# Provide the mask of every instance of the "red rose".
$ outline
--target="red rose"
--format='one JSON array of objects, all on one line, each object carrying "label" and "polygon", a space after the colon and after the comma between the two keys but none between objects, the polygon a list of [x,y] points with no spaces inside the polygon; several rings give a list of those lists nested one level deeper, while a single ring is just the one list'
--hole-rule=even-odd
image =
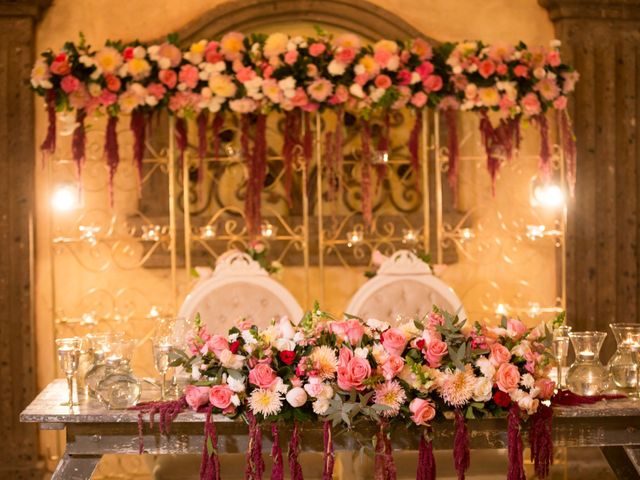
[{"label": "red rose", "polygon": [[126,60],[131,60],[134,56],[134,48],[132,47],[126,47],[123,52],[123,58]]},{"label": "red rose", "polygon": [[420,339],[416,341],[416,346],[421,350],[423,350],[425,346],[425,342],[426,343],[424,338],[420,338]]},{"label": "red rose", "polygon": [[54,61],[58,62],[62,62],[66,61],[67,57],[66,53],[62,52],[64,53],[59,53],[54,59]]},{"label": "red rose", "polygon": [[240,341],[238,340],[236,340],[229,345],[229,350],[234,354],[236,354],[238,350],[240,345]]},{"label": "red rose", "polygon": [[287,365],[291,365],[295,359],[296,354],[292,351],[288,350],[284,350],[279,352],[278,356],[281,361]]},{"label": "red rose", "polygon": [[511,403],[510,395],[500,390],[496,390],[493,395],[493,401],[499,406],[503,408],[504,408],[508,407]]}]

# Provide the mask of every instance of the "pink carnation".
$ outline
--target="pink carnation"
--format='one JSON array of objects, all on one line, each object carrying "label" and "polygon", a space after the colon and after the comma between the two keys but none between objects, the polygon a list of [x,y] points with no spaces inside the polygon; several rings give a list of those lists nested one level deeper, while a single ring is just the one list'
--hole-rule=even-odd
[{"label": "pink carnation", "polygon": [[559,96],[554,100],[553,104],[554,108],[558,110],[562,110],[566,108],[567,104],[567,97],[565,96]]},{"label": "pink carnation", "polygon": [[195,88],[199,80],[199,73],[198,68],[192,65],[183,65],[180,70],[179,77],[179,81],[186,84],[187,87],[191,89]]},{"label": "pink carnation", "polygon": [[555,67],[559,66],[561,63],[561,59],[560,54],[557,50],[553,50],[547,53],[547,61],[550,66]]},{"label": "pink carnation", "polygon": [[421,91],[413,95],[411,99],[411,104],[417,108],[421,108],[426,104],[428,96],[423,92]]},{"label": "pink carnation", "polygon": [[151,96],[155,97],[159,100],[163,98],[166,91],[165,87],[162,85],[158,83],[152,83],[147,86],[147,93]]},{"label": "pink carnation", "polygon": [[256,74],[252,67],[247,66],[242,68],[236,72],[236,77],[239,82],[244,83],[256,77]]},{"label": "pink carnation", "polygon": [[312,57],[316,57],[322,54],[326,49],[326,45],[322,43],[314,43],[309,46],[309,53]]},{"label": "pink carnation", "polygon": [[76,91],[80,86],[80,81],[75,76],[71,75],[67,75],[62,78],[60,86],[64,92],[69,93]]},{"label": "pink carnation", "polygon": [[494,61],[488,60],[488,59],[481,62],[480,63],[478,69],[479,74],[485,79],[489,77],[495,72],[495,68],[496,68]]},{"label": "pink carnation", "polygon": [[167,88],[172,89],[176,86],[177,82],[177,76],[176,72],[172,70],[167,69],[165,70],[160,70],[158,76],[159,79]]},{"label": "pink carnation", "polygon": [[350,47],[344,48],[340,47],[336,52],[334,57],[337,62],[347,65],[351,63],[355,59],[356,53],[355,49]]},{"label": "pink carnation", "polygon": [[405,85],[409,85],[411,81],[411,76],[412,76],[410,71],[406,69],[402,69],[404,70],[399,71],[397,75],[397,83],[402,86]]},{"label": "pink carnation", "polygon": [[443,83],[442,78],[438,75],[429,75],[423,82],[424,87],[427,92],[436,92],[442,89]]},{"label": "pink carnation", "polygon": [[539,114],[541,111],[541,106],[538,98],[536,94],[531,92],[526,95],[522,98],[521,104],[523,111],[526,116],[533,116]]},{"label": "pink carnation", "polygon": [[287,65],[292,65],[297,61],[299,54],[297,50],[289,50],[291,51],[287,51],[284,57],[284,60]]},{"label": "pink carnation", "polygon": [[524,78],[528,78],[529,76],[529,69],[527,66],[523,65],[519,65],[514,68],[514,75],[517,77]]},{"label": "pink carnation", "polygon": [[339,104],[346,102],[349,97],[349,93],[347,88],[343,85],[338,85],[333,96],[331,98],[329,102],[334,105]]},{"label": "pink carnation", "polygon": [[377,88],[387,89],[388,88],[392,85],[392,82],[389,76],[385,75],[378,75],[375,79],[375,84]]},{"label": "pink carnation", "polygon": [[419,74],[420,78],[424,81],[428,76],[432,74],[434,70],[434,66],[431,62],[425,61],[414,70]]},{"label": "pink carnation", "polygon": [[307,87],[307,91],[310,97],[314,100],[318,102],[322,102],[326,100],[332,93],[333,87],[332,83],[328,80],[324,78],[320,78],[315,80]]}]

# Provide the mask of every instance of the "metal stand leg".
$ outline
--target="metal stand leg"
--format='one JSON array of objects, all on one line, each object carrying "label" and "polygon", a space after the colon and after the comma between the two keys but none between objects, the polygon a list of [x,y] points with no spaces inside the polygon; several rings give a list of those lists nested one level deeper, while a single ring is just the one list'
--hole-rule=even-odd
[{"label": "metal stand leg", "polygon": [[53,472],[52,480],[86,480],[90,479],[98,464],[101,458],[101,455],[70,455],[65,453],[58,464],[54,473]]},{"label": "metal stand leg", "polygon": [[640,480],[640,448],[636,447],[610,446],[612,447],[601,447],[601,450],[612,470],[618,479],[625,480]]}]

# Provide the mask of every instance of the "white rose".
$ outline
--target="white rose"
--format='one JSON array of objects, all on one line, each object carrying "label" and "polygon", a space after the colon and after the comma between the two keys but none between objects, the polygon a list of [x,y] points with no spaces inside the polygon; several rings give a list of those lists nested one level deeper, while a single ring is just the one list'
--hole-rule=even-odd
[{"label": "white rose", "polygon": [[288,391],[286,395],[286,400],[292,407],[296,408],[300,407],[306,403],[307,399],[307,394],[303,388],[299,387],[295,387]]},{"label": "white rose", "polygon": [[477,402],[486,402],[492,398],[492,382],[489,378],[485,377],[477,377],[476,380],[473,391],[473,400]]},{"label": "white rose", "polygon": [[537,410],[539,405],[539,400],[533,398],[529,395],[523,395],[518,401],[518,406],[528,414],[530,415],[534,414]]},{"label": "white rose", "polygon": [[359,64],[354,67],[354,73],[357,75],[361,75],[365,73],[366,71],[364,65],[360,64]]},{"label": "white rose", "polygon": [[354,354],[355,356],[360,358],[365,359],[367,358],[369,352],[367,348],[359,348],[361,347],[354,349]]},{"label": "white rose", "polygon": [[492,364],[487,357],[482,356],[476,360],[476,365],[484,376],[489,379],[492,379],[495,374],[495,368]]},{"label": "white rose", "polygon": [[171,67],[171,62],[169,58],[163,57],[158,60],[158,65],[160,69],[167,69]]},{"label": "white rose", "polygon": [[191,376],[192,380],[194,381],[198,381],[200,378],[201,377],[200,366],[196,365],[192,365]]},{"label": "white rose", "polygon": [[290,76],[289,76],[279,81],[278,82],[278,87],[282,90],[284,91],[289,90],[295,90],[296,85],[296,81],[294,77]]},{"label": "white rose", "polygon": [[257,341],[253,334],[250,330],[244,330],[240,333],[243,339],[246,344],[255,344],[258,342]]},{"label": "white rose", "polygon": [[296,332],[293,338],[294,342],[299,343],[304,339],[304,334],[301,332]]},{"label": "white rose", "polygon": [[330,399],[334,396],[334,391],[330,384],[323,384],[323,388],[321,392],[318,396],[318,398],[321,398],[329,400]]},{"label": "white rose", "polygon": [[284,338],[280,338],[275,341],[273,345],[278,351],[288,351],[286,350],[292,351],[295,349],[296,343],[292,340]]},{"label": "white rose", "polygon": [[245,377],[241,377],[237,379],[231,376],[230,375],[227,379],[227,383],[230,389],[234,392],[239,393],[244,391],[246,386],[245,383]]},{"label": "white rose", "polygon": [[145,99],[145,103],[150,106],[154,106],[157,105],[158,101],[158,100],[156,97],[152,96],[146,96]]},{"label": "white rose", "polygon": [[146,50],[145,47],[141,46],[138,46],[134,48],[133,52],[133,56],[138,59],[142,59],[145,58],[146,54]]},{"label": "white rose", "polygon": [[384,331],[388,329],[390,325],[386,322],[384,322],[374,318],[371,318],[366,321],[366,325],[371,328],[375,330]]},{"label": "white rose", "polygon": [[346,65],[342,63],[335,60],[333,60],[329,63],[328,68],[328,72],[333,76],[338,76],[344,74],[346,69]]},{"label": "white rose", "polygon": [[355,83],[349,87],[349,92],[355,97],[360,98],[364,98],[365,94],[362,88],[359,84]]},{"label": "white rose", "polygon": [[293,339],[296,332],[295,331],[292,324],[287,316],[284,316],[280,318],[278,325],[280,330],[281,336],[285,339]]},{"label": "white rose", "polygon": [[215,63],[211,66],[212,73],[213,72],[215,72],[220,73],[226,70],[226,65],[224,61],[219,61]]},{"label": "white rose", "polygon": [[325,398],[318,398],[318,399],[314,401],[312,405],[314,413],[318,414],[319,415],[324,415],[327,411],[329,407],[329,400]]}]

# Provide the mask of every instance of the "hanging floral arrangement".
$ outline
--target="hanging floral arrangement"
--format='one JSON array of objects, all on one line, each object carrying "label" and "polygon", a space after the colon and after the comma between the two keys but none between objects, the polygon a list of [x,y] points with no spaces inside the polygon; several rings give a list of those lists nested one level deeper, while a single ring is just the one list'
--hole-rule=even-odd
[{"label": "hanging floral arrangement", "polygon": [[[150,45],[109,41],[98,49],[91,48],[82,37],[78,43],[67,42],[59,52],[44,51],[32,69],[31,87],[45,99],[49,126],[41,147],[44,156],[56,152],[56,112],[76,111],[77,126],[73,139],[73,155],[80,173],[84,157],[84,120],[99,114],[107,117],[104,152],[111,186],[120,160],[117,132],[120,115],[130,115],[129,127],[134,136],[133,157],[140,175],[145,148],[144,143],[152,114],[166,110],[173,118],[178,159],[182,159],[188,144],[187,119],[193,119],[198,131],[199,178],[202,178],[204,159],[208,152],[207,133],[210,128],[214,135],[213,155],[217,155],[224,111],[241,115],[241,151],[248,168],[245,205],[248,231],[255,236],[260,220],[261,195],[267,168],[266,115],[273,111],[284,113],[283,157],[287,198],[291,198],[291,177],[297,157],[308,164],[312,155],[312,113],[329,109],[336,112],[336,127],[325,138],[326,163],[331,174],[341,166],[344,120],[346,112],[360,119],[363,184],[370,185],[372,141],[377,149],[389,148],[389,128],[382,128],[377,139],[371,135],[370,120],[379,115],[386,126],[390,111],[407,108],[413,111],[415,120],[408,142],[412,168],[418,179],[423,109],[442,110],[449,132],[449,184],[456,189],[458,166],[456,111],[478,111],[489,173],[494,181],[502,159],[511,157],[518,147],[522,119],[536,125],[541,134],[540,167],[544,179],[550,172],[549,128],[546,113],[553,108],[558,112],[571,191],[575,177],[575,146],[566,110],[567,96],[573,89],[579,75],[561,61],[558,42],[548,48],[519,45],[485,45],[479,42],[449,43],[434,47],[422,38],[404,41],[382,40],[367,46],[355,34],[330,35],[320,30],[314,37],[291,36],[281,33],[267,35],[230,32],[218,40],[201,40],[182,50],[175,35],[170,35],[165,43]],[[371,188],[363,188],[362,201],[364,218],[371,221]],[[331,184],[339,189],[339,174]]]}]

